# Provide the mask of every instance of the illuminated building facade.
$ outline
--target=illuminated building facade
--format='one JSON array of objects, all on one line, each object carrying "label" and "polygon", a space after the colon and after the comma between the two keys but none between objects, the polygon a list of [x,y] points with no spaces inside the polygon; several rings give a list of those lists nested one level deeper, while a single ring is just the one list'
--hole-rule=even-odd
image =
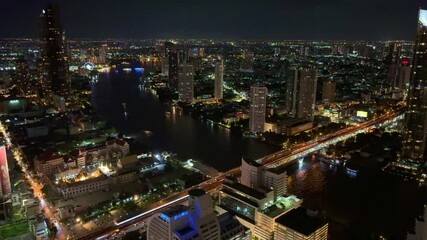
[{"label": "illuminated building facade", "polygon": [[223,82],[224,68],[223,61],[220,59],[215,62],[215,74],[214,93],[214,98],[217,100],[219,100],[223,98]]},{"label": "illuminated building facade", "polygon": [[275,235],[276,219],[285,214],[291,210],[300,206],[303,201],[292,195],[290,196],[281,196],[274,200],[274,191],[267,189],[255,189],[244,185],[235,181],[227,179],[224,183],[219,195],[219,199],[220,201],[218,206],[219,210],[230,212],[231,214],[235,215],[241,224],[249,229],[252,235],[252,238],[267,240],[274,239]]},{"label": "illuminated building facade", "polygon": [[41,80],[45,96],[48,97],[55,95],[62,97],[67,97],[70,90],[70,81],[68,73],[68,59],[66,47],[66,43],[60,20],[59,7],[54,4],[48,4],[46,8],[42,12],[39,17],[41,48],[40,46],[41,56]]},{"label": "illuminated building facade", "polygon": [[264,132],[264,127],[266,115],[266,110],[268,90],[266,87],[260,86],[252,86],[251,85],[249,95],[250,99],[249,120],[250,118],[249,127],[250,132],[255,133],[260,133]]},{"label": "illuminated building facade", "polygon": [[197,189],[189,191],[189,206],[179,205],[171,208],[159,214],[156,214],[151,220],[148,226],[147,235],[147,240],[172,239],[180,240],[183,239],[201,239],[218,240],[222,239],[220,225],[217,217],[213,211],[212,201],[210,195],[200,189]]},{"label": "illuminated building facade", "polygon": [[288,69],[286,83],[286,107],[289,114],[294,117],[304,118],[312,120],[314,112],[316,95],[317,85],[317,69],[314,67],[298,68],[292,67]]},{"label": "illuminated building facade", "polygon": [[168,67],[168,72],[169,78],[168,82],[169,88],[173,89],[177,89],[178,85],[178,69],[179,65],[178,58],[178,52],[177,47],[174,43],[170,42],[166,42],[164,43],[165,51],[165,56],[167,57]]},{"label": "illuminated building facade", "polygon": [[336,82],[332,80],[328,80],[323,82],[322,91],[322,100],[324,104],[329,105],[329,104],[334,102],[335,98],[336,90]]},{"label": "illuminated building facade", "polygon": [[287,175],[286,171],[276,171],[273,169],[266,169],[260,164],[254,161],[246,160],[242,158],[242,163],[240,168],[241,174],[240,182],[244,185],[255,189],[260,188],[273,189],[274,193],[274,199],[285,195],[287,190]]},{"label": "illuminated building facade", "polygon": [[0,220],[3,220],[9,218],[12,214],[12,210],[10,202],[10,198],[12,190],[11,187],[8,164],[7,160],[6,149],[4,145],[1,145],[0,148]]},{"label": "illuminated building facade", "polygon": [[30,94],[32,89],[31,86],[31,78],[29,66],[28,62],[24,59],[20,59],[16,60],[16,86],[18,93],[19,96],[24,96],[24,97]]},{"label": "illuminated building facade", "polygon": [[398,170],[397,173],[403,173],[404,176],[416,177],[419,173],[419,171],[425,162],[425,155],[424,157],[427,125],[427,10],[421,9],[420,8],[419,13],[417,35],[415,43],[415,47],[412,68],[412,77],[411,75],[407,104],[407,110],[405,116],[405,123],[406,123],[401,154],[398,158],[397,162],[393,162],[389,167],[394,170]]},{"label": "illuminated building facade", "polygon": [[192,63],[188,62],[183,62],[185,63],[180,64],[178,82],[178,99],[179,101],[188,102],[192,102],[194,99],[194,68]]}]

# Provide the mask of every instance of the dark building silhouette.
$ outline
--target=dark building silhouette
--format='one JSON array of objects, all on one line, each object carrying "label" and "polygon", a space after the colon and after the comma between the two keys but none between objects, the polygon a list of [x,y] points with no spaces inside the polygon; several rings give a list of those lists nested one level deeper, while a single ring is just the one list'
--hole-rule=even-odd
[{"label": "dark building silhouette", "polygon": [[70,88],[70,83],[68,73],[68,60],[65,39],[60,20],[59,7],[55,4],[48,4],[46,8],[42,10],[42,12],[39,17],[39,30],[41,45],[40,49],[41,51],[41,65],[40,63],[41,71],[40,80],[46,97],[55,96],[65,97],[69,94]]}]

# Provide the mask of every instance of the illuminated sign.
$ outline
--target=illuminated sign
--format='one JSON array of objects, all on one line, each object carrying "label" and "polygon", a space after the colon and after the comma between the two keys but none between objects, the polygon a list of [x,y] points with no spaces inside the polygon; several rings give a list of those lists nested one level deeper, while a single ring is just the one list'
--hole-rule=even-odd
[{"label": "illuminated sign", "polygon": [[4,146],[0,146],[0,180],[1,194],[5,196],[10,194],[11,192],[11,187],[7,159],[5,146],[3,145]]},{"label": "illuminated sign", "polygon": [[427,27],[427,10],[421,9],[419,11],[419,22],[425,27]]},{"label": "illuminated sign", "polygon": [[368,116],[368,112],[364,111],[357,111],[356,114],[359,118],[360,117],[367,118]]},{"label": "illuminated sign", "polygon": [[406,66],[410,64],[409,60],[407,59],[402,59],[401,64],[402,66]]}]

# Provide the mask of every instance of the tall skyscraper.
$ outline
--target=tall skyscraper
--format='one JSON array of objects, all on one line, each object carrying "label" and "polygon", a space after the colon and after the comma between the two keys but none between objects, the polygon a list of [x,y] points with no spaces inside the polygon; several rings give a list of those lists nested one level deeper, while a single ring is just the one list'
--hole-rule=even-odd
[{"label": "tall skyscraper", "polygon": [[194,68],[192,63],[190,62],[185,62],[181,64],[180,65],[179,69],[178,84],[178,99],[179,101],[188,102],[192,102],[194,99]]},{"label": "tall skyscraper", "polygon": [[425,162],[425,156],[424,158],[427,124],[427,39],[427,10],[421,9],[420,8],[419,13],[417,34],[415,42],[415,46],[412,71],[412,77],[411,75],[407,104],[407,110],[405,116],[405,123],[406,123],[401,154],[398,158],[397,162],[393,162],[389,167],[406,176],[415,177],[418,175],[419,171]]},{"label": "tall skyscraper", "polygon": [[267,100],[268,91],[266,87],[258,86],[251,86],[249,95],[250,99],[250,105],[249,118],[250,120],[249,124],[249,128],[250,132],[256,133],[260,133],[264,132],[264,127],[266,115],[266,108],[267,104],[266,100]]},{"label": "tall skyscraper", "polygon": [[402,59],[400,63],[397,78],[397,83],[396,81],[395,87],[405,91],[409,88],[408,87],[410,80],[411,71],[411,67],[409,59]]},{"label": "tall skyscraper", "polygon": [[60,20],[59,7],[55,4],[48,4],[46,8],[42,12],[39,17],[40,31],[41,49],[42,69],[42,77],[41,81],[43,84],[44,91],[47,96],[53,96],[53,95],[65,97],[69,94],[70,88],[70,82],[68,74],[68,58],[66,48],[66,43]]},{"label": "tall skyscraper", "polygon": [[27,96],[31,91],[32,90],[31,85],[31,77],[28,63],[25,59],[21,58],[23,59],[18,59],[16,62],[16,87],[18,91],[18,95],[23,96]]},{"label": "tall skyscraper", "polygon": [[287,110],[291,116],[303,118],[312,119],[314,113],[315,103],[317,84],[317,69],[314,67],[299,68],[291,67],[288,71],[287,77],[286,90],[286,105]]},{"label": "tall skyscraper", "polygon": [[322,91],[322,99],[323,103],[327,105],[333,102],[334,102],[335,98],[336,90],[336,82],[332,80],[327,80],[323,82]]},{"label": "tall skyscraper", "polygon": [[220,59],[216,61],[215,66],[215,74],[214,93],[214,98],[217,100],[219,100],[223,98],[223,80],[224,70],[223,61]]},{"label": "tall skyscraper", "polygon": [[178,58],[178,52],[177,47],[174,43],[170,42],[165,42],[165,56],[167,56],[168,60],[168,65],[169,83],[168,81],[169,88],[174,89],[176,90],[178,86],[178,69],[179,65]]}]

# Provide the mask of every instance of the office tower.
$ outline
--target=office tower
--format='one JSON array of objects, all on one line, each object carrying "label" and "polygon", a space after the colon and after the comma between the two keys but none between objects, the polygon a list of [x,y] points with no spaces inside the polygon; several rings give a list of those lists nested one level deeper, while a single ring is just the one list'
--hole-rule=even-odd
[{"label": "office tower", "polygon": [[252,86],[251,85],[249,95],[250,101],[249,120],[250,118],[249,127],[250,132],[255,133],[260,133],[264,132],[264,127],[266,115],[266,108],[267,104],[266,100],[267,100],[268,91],[266,87],[258,86]]},{"label": "office tower", "polygon": [[193,84],[194,80],[194,68],[192,63],[188,62],[183,62],[185,63],[180,64],[179,70],[178,85],[178,99],[179,101],[188,102],[192,102],[194,99],[194,88]]},{"label": "office tower", "polygon": [[397,77],[397,81],[395,87],[405,91],[409,88],[408,87],[410,79],[411,71],[411,67],[409,59],[402,59],[400,64],[398,73]]},{"label": "office tower", "polygon": [[178,66],[179,68],[178,61],[178,52],[177,47],[174,43],[170,42],[165,42],[165,55],[168,59],[168,66],[169,83],[168,81],[169,88],[176,90],[178,86]]},{"label": "office tower", "polygon": [[318,216],[317,212],[301,207],[298,208],[294,209],[283,215],[276,220],[277,224],[276,224],[274,240],[290,239],[295,240],[328,240],[328,222]]},{"label": "office tower", "polygon": [[169,74],[169,66],[168,57],[164,56],[163,55],[160,59],[161,65],[161,74],[165,76],[168,76]]},{"label": "office tower", "polygon": [[174,239],[198,239],[221,240],[221,231],[218,219],[213,211],[211,196],[201,189],[189,190],[189,206],[177,205],[159,214],[154,215],[149,223],[147,231],[147,240]]},{"label": "office tower", "polygon": [[333,102],[334,102],[335,98],[336,90],[336,82],[332,80],[327,80],[323,82],[322,95],[322,100],[324,104],[328,105]]},{"label": "office tower", "polygon": [[70,83],[68,73],[68,57],[66,53],[65,39],[60,21],[59,7],[54,4],[48,4],[46,8],[42,12],[39,17],[40,23],[40,33],[41,47],[40,47],[42,63],[42,79],[44,90],[47,96],[55,96],[65,97],[69,94],[70,88]]},{"label": "office tower", "polygon": [[215,100],[219,100],[223,98],[223,80],[224,70],[223,61],[220,59],[216,61],[215,66],[215,75],[214,96]]},{"label": "office tower", "polygon": [[262,188],[265,189],[272,189],[274,193],[274,199],[278,199],[281,195],[282,196],[286,195],[287,187],[287,171],[279,171],[271,169],[267,169],[260,164],[255,161],[246,160],[242,158],[242,163],[240,168],[241,174],[240,183],[246,186],[256,189]]},{"label": "office tower", "polygon": [[288,71],[287,75],[286,92],[286,107],[289,114],[294,117],[312,119],[314,113],[315,103],[317,84],[317,71],[315,67],[298,68],[292,67]]},{"label": "office tower", "polygon": [[25,96],[29,95],[32,89],[31,86],[31,78],[29,66],[28,62],[24,59],[20,59],[16,60],[16,85],[17,91],[19,96]]},{"label": "office tower", "polygon": [[243,59],[242,59],[240,71],[243,72],[252,73],[254,71],[253,68],[254,56],[254,52],[246,51],[243,54]]},{"label": "office tower", "polygon": [[427,77],[427,10],[421,9],[420,8],[419,13],[417,34],[415,44],[412,73],[408,95],[407,106],[405,117],[405,125],[402,150],[397,161],[392,163],[388,167],[403,175],[403,176],[412,178],[417,176],[421,168],[425,162],[424,156],[427,125],[427,84],[425,80]]}]

